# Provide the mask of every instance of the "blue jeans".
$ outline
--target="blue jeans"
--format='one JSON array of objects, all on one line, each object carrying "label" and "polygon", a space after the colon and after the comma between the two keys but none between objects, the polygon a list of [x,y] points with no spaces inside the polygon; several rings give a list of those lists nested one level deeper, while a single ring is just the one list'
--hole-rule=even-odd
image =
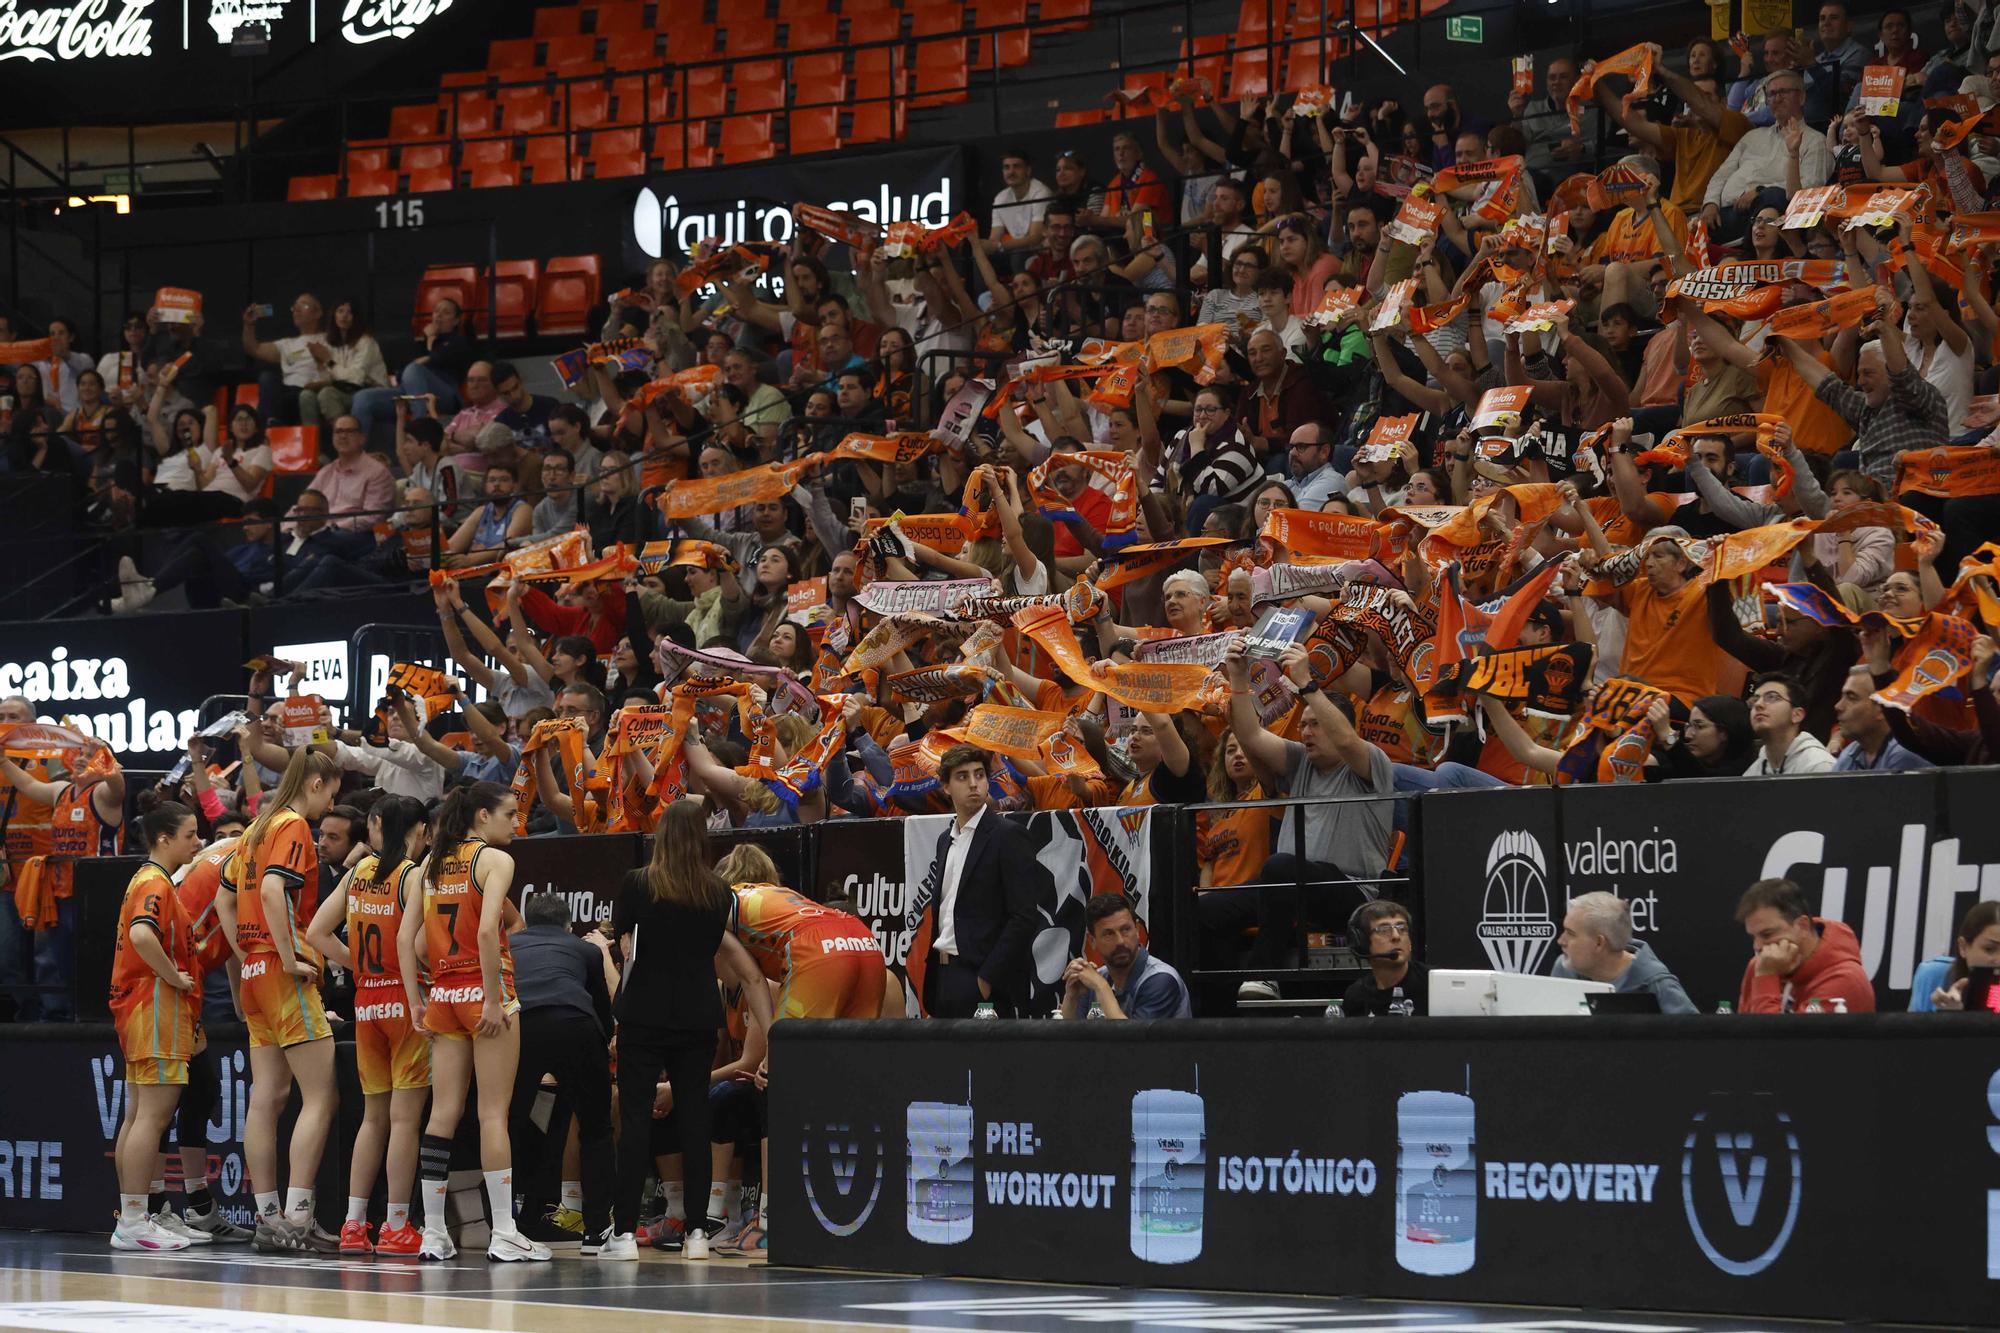
[{"label": "blue jeans", "polygon": [[1505,787],[1510,784],[1482,770],[1448,760],[1429,770],[1399,763],[1392,765],[1395,791],[1414,792]]},{"label": "blue jeans", "polygon": [[[16,997],[18,1021],[70,1021],[74,1016],[73,994],[75,906],[73,897],[58,900],[58,921],[50,930],[32,931],[21,920],[11,891],[0,891],[0,985]],[[34,986],[60,988],[41,992],[28,988]]]}]

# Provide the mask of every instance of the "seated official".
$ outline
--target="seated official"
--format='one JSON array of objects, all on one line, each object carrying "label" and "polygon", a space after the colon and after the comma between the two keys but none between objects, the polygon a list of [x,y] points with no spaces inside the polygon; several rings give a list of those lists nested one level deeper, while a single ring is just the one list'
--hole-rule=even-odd
[{"label": "seated official", "polygon": [[1956,954],[1929,960],[1919,966],[1912,980],[1910,1012],[1960,1011],[1964,1008],[1970,967],[2000,968],[2000,900],[1988,899],[1975,904],[1967,911],[1956,932]]},{"label": "seated official", "polygon": [[1102,1017],[1117,1019],[1185,1018],[1192,1017],[1190,992],[1174,967],[1153,957],[1140,940],[1140,927],[1128,901],[1122,894],[1097,894],[1086,903],[1086,928],[1091,942],[1106,962],[1102,968],[1092,968],[1084,958],[1073,959],[1065,969],[1062,1014],[1065,1019],[1083,1019],[1093,998]]},{"label": "seated official", "polygon": [[1377,900],[1360,907],[1349,920],[1349,942],[1369,969],[1369,975],[1351,984],[1342,1001],[1345,1016],[1425,1016],[1428,1011],[1429,970],[1415,960],[1412,921],[1408,908],[1389,900]]},{"label": "seated official", "polygon": [[1859,942],[1854,930],[1843,922],[1812,917],[1804,892],[1789,879],[1766,879],[1750,886],[1741,899],[1735,916],[1750,937],[1755,955],[1745,969],[1738,1008],[1745,1013],[1793,1013],[1818,1000],[1830,1010],[1835,1000],[1844,1001],[1847,1012],[1875,1012],[1874,986],[1860,960]]},{"label": "seated official", "polygon": [[1552,969],[1555,977],[1609,983],[1619,994],[1650,993],[1657,997],[1661,1013],[1697,1013],[1698,1009],[1675,976],[1644,942],[1634,941],[1630,903],[1608,892],[1591,892],[1572,898],[1557,941],[1563,956]]}]

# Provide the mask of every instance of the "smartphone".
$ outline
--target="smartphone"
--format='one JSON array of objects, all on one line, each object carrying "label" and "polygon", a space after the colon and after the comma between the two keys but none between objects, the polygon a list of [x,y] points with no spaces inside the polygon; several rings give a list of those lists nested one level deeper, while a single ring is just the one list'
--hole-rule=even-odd
[{"label": "smartphone", "polygon": [[269,303],[264,303],[257,306],[260,317],[265,318],[272,318],[275,314],[275,307]]},{"label": "smartphone", "polygon": [[868,506],[865,497],[856,496],[850,501],[850,526],[858,528],[865,524],[868,516]]}]

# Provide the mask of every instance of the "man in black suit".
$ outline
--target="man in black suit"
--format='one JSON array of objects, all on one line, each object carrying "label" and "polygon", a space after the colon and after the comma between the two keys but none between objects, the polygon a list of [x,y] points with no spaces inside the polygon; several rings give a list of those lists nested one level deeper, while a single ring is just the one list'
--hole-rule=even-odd
[{"label": "man in black suit", "polygon": [[937,884],[933,938],[924,987],[925,1010],[933,1017],[970,1018],[980,1003],[990,1001],[1003,1016],[1017,1016],[1031,993],[1031,948],[1037,927],[1037,904],[1054,897],[1051,875],[1037,860],[1023,831],[990,808],[988,794],[989,757],[975,746],[955,745],[942,755],[938,771],[954,809],[953,824],[939,838],[933,870]]}]

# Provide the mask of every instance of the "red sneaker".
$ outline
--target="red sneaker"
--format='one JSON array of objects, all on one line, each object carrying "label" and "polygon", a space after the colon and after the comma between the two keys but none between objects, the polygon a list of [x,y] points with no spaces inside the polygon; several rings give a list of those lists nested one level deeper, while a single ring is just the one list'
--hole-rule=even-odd
[{"label": "red sneaker", "polygon": [[407,1224],[401,1228],[391,1229],[385,1225],[379,1232],[375,1242],[375,1253],[379,1256],[418,1258],[422,1242],[422,1231]]},{"label": "red sneaker", "polygon": [[340,1253],[345,1254],[370,1254],[374,1252],[374,1246],[370,1242],[368,1225],[365,1221],[349,1220],[344,1223],[340,1236]]}]

